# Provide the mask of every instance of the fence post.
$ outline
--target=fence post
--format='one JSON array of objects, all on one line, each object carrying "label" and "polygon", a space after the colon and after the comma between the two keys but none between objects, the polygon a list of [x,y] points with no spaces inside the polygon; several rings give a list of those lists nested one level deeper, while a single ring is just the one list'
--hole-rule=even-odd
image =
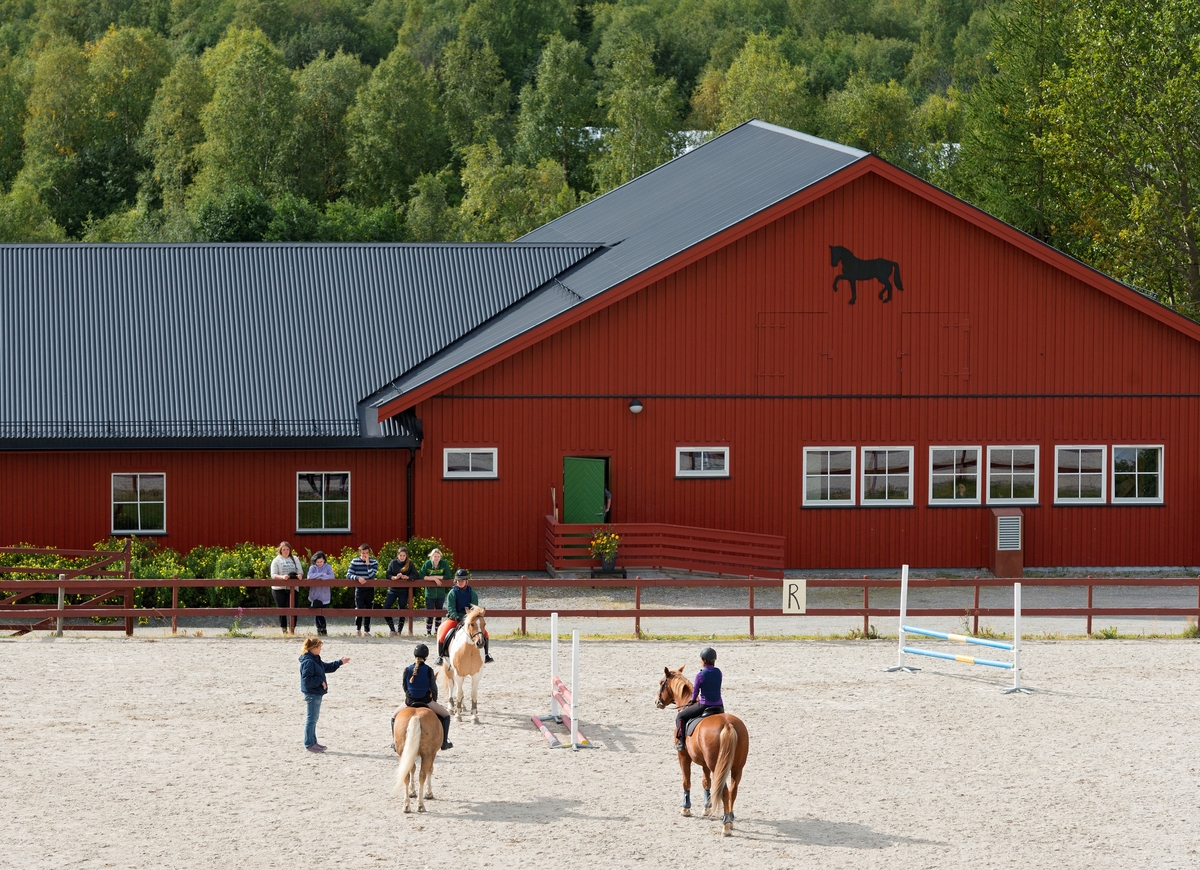
[{"label": "fence post", "polygon": [[[755,588],[753,584],[753,575],[749,575],[747,579],[749,583],[748,589],[749,609],[753,611],[755,604]],[[749,618],[749,636],[751,640],[755,640],[755,617],[751,614]]]},{"label": "fence post", "polygon": [[[289,589],[289,610],[294,610],[296,606],[296,589],[298,588],[292,585]],[[294,634],[297,620],[297,617],[293,616],[289,616],[289,622],[291,629],[291,634]]]},{"label": "fence post", "polygon": [[867,574],[862,577],[864,581],[863,592],[863,637],[866,638],[869,634],[869,587],[866,582],[868,579]]},{"label": "fence post", "polygon": [[[1093,606],[1093,586],[1089,584],[1087,587],[1087,605],[1088,613],[1086,621],[1086,633],[1090,636],[1093,630],[1092,617],[1091,610]],[[1092,578],[1089,574],[1089,580]]]},{"label": "fence post", "polygon": [[[980,596],[980,587],[977,582],[974,588],[974,604],[973,627],[973,635],[977,636],[979,632],[979,618]],[[975,580],[978,581],[978,575]]]},{"label": "fence post", "polygon": [[[527,607],[527,588],[525,584],[527,580],[526,574],[521,576],[522,581],[521,592],[521,610],[524,611]],[[520,632],[523,637],[527,636],[527,624],[526,617],[523,613],[520,623]]]},{"label": "fence post", "polygon": [[[65,608],[65,588],[61,586],[58,589],[57,608],[61,613]],[[57,618],[55,636],[58,637],[63,637],[63,629],[64,619],[61,615]],[[65,574],[59,574],[59,582],[65,582]]]},{"label": "fence post", "polygon": [[640,610],[641,587],[638,581],[640,581],[640,575],[636,575],[635,580],[635,635],[637,639],[641,639],[642,635],[640,625],[640,615],[636,612]]},{"label": "fence post", "polygon": [[178,617],[176,612],[178,607],[178,601],[179,587],[177,584],[172,586],[172,604],[171,602],[172,612],[171,625],[172,635],[177,634],[178,628]]},{"label": "fence post", "polygon": [[[125,578],[128,580],[133,580],[131,547],[132,543],[132,538],[126,538],[124,551],[125,571]],[[132,610],[134,606],[133,595],[133,588],[129,587],[124,597],[124,606],[126,610]],[[133,616],[126,616],[125,621],[125,632],[126,636],[133,636],[135,620]]]}]

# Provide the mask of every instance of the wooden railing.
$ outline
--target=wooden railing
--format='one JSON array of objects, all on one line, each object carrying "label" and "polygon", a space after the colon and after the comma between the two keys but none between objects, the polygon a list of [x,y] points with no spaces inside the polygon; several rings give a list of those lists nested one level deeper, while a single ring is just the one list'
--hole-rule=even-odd
[{"label": "wooden railing", "polygon": [[[48,555],[75,561],[77,566],[71,568],[24,565],[0,565],[0,588],[12,593],[0,600],[0,617],[27,617],[31,611],[45,611],[44,605],[24,603],[26,599],[37,593],[58,592],[58,606],[55,613],[37,623],[0,624],[0,629],[13,630],[17,635],[44,628],[54,619],[57,633],[60,637],[64,628],[78,626],[64,626],[65,595],[69,586],[90,596],[86,602],[69,605],[72,609],[82,607],[103,611],[105,615],[124,616],[124,630],[127,635],[133,634],[134,618],[124,614],[134,607],[131,539],[127,539],[121,551],[73,550],[17,547],[0,547],[0,554],[23,556],[41,556]],[[11,581],[12,576],[56,578],[54,582],[43,584],[28,580]],[[122,625],[95,624],[88,627],[94,630],[120,630]],[[114,598],[122,598],[122,605],[106,605],[102,602]],[[126,581],[120,584],[108,582],[112,580]],[[95,580],[80,580],[80,578],[99,578]]]},{"label": "wooden railing", "polygon": [[[785,538],[778,536],[657,523],[614,523],[609,526],[621,537],[616,561],[619,567],[670,569],[705,572],[720,575],[783,578]],[[545,561],[551,571],[590,571],[601,564],[589,553],[589,545],[595,526],[588,524],[568,524],[558,522],[548,514],[545,519]]]}]

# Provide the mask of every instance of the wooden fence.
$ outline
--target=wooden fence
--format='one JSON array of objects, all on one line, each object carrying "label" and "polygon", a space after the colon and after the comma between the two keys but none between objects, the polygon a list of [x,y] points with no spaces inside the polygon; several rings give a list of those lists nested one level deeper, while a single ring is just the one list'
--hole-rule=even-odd
[{"label": "wooden fence", "polygon": [[[641,618],[676,618],[747,617],[750,637],[755,637],[755,618],[783,616],[781,580],[755,577],[729,578],[532,579],[524,577],[472,579],[474,588],[520,587],[520,608],[488,608],[489,617],[520,619],[520,633],[526,634],[528,618],[547,618],[552,611],[573,618],[632,618],[635,635],[641,637]],[[0,600],[0,611],[27,620],[23,624],[0,626],[21,633],[46,626],[52,619],[105,617],[123,619],[126,633],[131,635],[136,617],[170,619],[174,631],[180,617],[291,617],[293,630],[297,618],[370,616],[375,619],[407,617],[410,636],[414,619],[442,615],[442,611],[329,608],[317,610],[297,606],[296,591],[292,591],[288,607],[234,608],[178,607],[178,589],[197,587],[266,587],[272,580],[136,580],[139,587],[172,588],[171,608],[133,608],[131,595],[125,596],[125,607],[99,606],[97,596],[112,588],[105,580],[0,579],[0,592],[10,596]],[[1025,590],[1056,587],[1087,588],[1087,605],[1083,607],[1022,608],[1023,617],[1067,617],[1085,620],[1087,633],[1091,635],[1093,618],[1122,616],[1192,618],[1200,622],[1200,578],[1026,578],[1021,581]],[[991,587],[1011,588],[1012,580],[986,578],[957,578],[949,579],[909,579],[910,589],[974,588],[974,606],[908,607],[909,616],[973,618],[973,631],[978,633],[980,617],[1012,617],[1012,607],[980,607],[980,589]],[[900,616],[897,607],[879,607],[871,603],[870,590],[899,589],[900,579],[806,579],[808,589],[861,589],[862,606],[809,607],[805,616],[861,617],[864,635],[874,618]],[[622,608],[527,608],[529,588],[579,588],[634,589],[633,606]],[[643,607],[641,601],[644,588],[741,588],[747,591],[747,606],[734,608]],[[1098,587],[1161,588],[1196,588],[1196,605],[1185,607],[1093,607],[1093,590]],[[7,610],[18,598],[63,589],[70,593],[95,593],[88,602],[63,606],[61,595],[59,608],[28,604],[19,610]],[[771,605],[757,606],[755,592],[768,588]],[[92,631],[105,626],[88,623],[66,626]],[[394,585],[385,580],[366,583],[373,588]]]},{"label": "wooden fence", "polygon": [[[608,526],[620,536],[617,560],[618,566],[696,571],[733,576],[783,577],[785,538],[777,536],[656,523],[615,523]],[[601,564],[588,551],[595,526],[588,524],[569,524],[557,522],[552,515],[545,517],[545,560],[550,571],[591,571]]]},{"label": "wooden fence", "polygon": [[[25,603],[25,599],[42,592],[57,592],[59,600],[53,615],[36,622],[0,623],[0,630],[12,630],[18,635],[44,628],[53,620],[59,636],[65,628],[76,628],[64,624],[65,600],[68,585],[72,586],[71,592],[80,592],[92,596],[85,602],[69,605],[70,609],[89,608],[123,619],[125,634],[132,635],[135,617],[124,615],[134,609],[131,538],[126,540],[122,551],[70,550],[38,548],[0,547],[0,554],[27,556],[48,555],[80,561],[76,567],[70,569],[41,567],[28,565],[0,566],[0,590],[12,593],[0,600],[0,618],[26,618],[46,611],[43,605]],[[25,575],[34,577],[53,576],[56,582],[40,585],[35,581],[9,579],[14,575]],[[89,630],[121,630],[121,624],[89,624]],[[121,598],[122,605],[105,605],[104,601]],[[126,582],[118,585],[106,581],[119,579]],[[84,577],[97,579],[81,581]]]}]

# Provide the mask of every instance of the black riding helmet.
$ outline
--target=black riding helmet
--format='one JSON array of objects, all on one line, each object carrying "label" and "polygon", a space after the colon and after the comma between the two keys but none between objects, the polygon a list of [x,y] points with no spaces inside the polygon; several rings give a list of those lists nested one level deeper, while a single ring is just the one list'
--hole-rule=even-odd
[{"label": "black riding helmet", "polygon": [[716,656],[716,651],[710,647],[709,647],[702,650],[700,654],[701,660],[706,664],[711,665],[715,664]]},{"label": "black riding helmet", "polygon": [[428,647],[423,643],[416,645],[413,652],[414,658],[419,659],[424,659],[428,658],[429,652]]},{"label": "black riding helmet", "polygon": [[456,570],[454,577],[456,581],[462,579],[469,579],[469,575],[466,569],[460,568]]}]

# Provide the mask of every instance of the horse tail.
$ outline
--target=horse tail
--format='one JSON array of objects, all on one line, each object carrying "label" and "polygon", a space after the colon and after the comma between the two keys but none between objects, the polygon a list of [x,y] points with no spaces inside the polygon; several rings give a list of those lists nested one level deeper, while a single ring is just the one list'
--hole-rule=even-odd
[{"label": "horse tail", "polygon": [[892,263],[895,287],[901,291],[905,290],[901,281],[900,267],[898,263]]},{"label": "horse tail", "polygon": [[413,715],[409,720],[406,731],[403,748],[400,755],[395,785],[394,793],[404,795],[405,780],[411,776],[415,768],[416,759],[420,751],[421,733],[421,724],[419,715]]},{"label": "horse tail", "polygon": [[727,787],[734,761],[738,739],[736,730],[732,723],[726,722],[722,728],[719,738],[719,750],[712,785],[712,799],[714,803],[721,798],[723,788]]}]

